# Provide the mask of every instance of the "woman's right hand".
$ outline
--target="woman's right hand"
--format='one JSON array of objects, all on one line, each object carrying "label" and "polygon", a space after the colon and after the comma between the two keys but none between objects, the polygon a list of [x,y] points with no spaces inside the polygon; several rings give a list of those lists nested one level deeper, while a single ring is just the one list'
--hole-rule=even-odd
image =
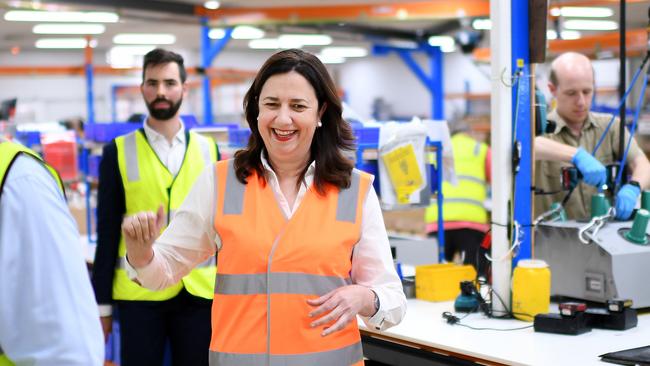
[{"label": "woman's right hand", "polygon": [[153,251],[152,247],[154,242],[158,237],[164,221],[164,211],[161,204],[156,215],[151,211],[140,212],[131,216],[124,218],[122,225],[122,232],[125,242],[127,253],[128,262],[135,268],[140,268],[150,263],[153,258]]}]

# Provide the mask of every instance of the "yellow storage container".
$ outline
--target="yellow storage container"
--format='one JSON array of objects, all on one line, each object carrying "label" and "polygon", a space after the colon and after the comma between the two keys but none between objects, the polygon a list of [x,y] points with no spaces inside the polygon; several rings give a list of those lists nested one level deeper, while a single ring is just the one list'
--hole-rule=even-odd
[{"label": "yellow storage container", "polygon": [[476,276],[476,272],[473,266],[469,265],[459,265],[447,263],[445,264],[437,264],[416,266],[416,276],[415,280],[416,290],[416,298],[431,301],[447,301],[455,299],[460,293],[460,282],[465,281],[473,281]]}]

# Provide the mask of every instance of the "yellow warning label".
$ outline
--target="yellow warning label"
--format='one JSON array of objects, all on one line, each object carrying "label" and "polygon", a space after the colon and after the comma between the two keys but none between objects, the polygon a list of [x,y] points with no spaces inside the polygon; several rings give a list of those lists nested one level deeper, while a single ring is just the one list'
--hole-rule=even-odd
[{"label": "yellow warning label", "polygon": [[382,155],[382,159],[387,169],[390,178],[397,196],[398,203],[403,204],[409,203],[409,196],[422,186],[423,180],[417,161],[413,145],[407,144],[396,148]]}]

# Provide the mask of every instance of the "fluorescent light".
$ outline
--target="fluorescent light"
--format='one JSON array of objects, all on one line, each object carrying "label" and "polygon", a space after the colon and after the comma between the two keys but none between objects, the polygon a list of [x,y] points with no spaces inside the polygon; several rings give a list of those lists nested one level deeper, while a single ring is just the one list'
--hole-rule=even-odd
[{"label": "fluorescent light", "polygon": [[472,27],[476,30],[490,30],[491,28],[491,20],[486,18],[482,18],[484,19],[474,19],[472,23]]},{"label": "fluorescent light", "polygon": [[87,35],[94,34],[101,34],[105,32],[106,27],[102,24],[38,24],[33,27],[33,33],[38,34],[83,34]]},{"label": "fluorescent light", "polygon": [[440,51],[447,53],[455,51],[455,42],[453,38],[449,36],[431,36],[428,40],[429,45],[434,46],[440,47]]},{"label": "fluorescent light", "polygon": [[204,3],[204,7],[207,9],[214,10],[219,8],[220,6],[220,2],[218,1],[207,1]]},{"label": "fluorescent light", "polygon": [[605,7],[562,7],[560,10],[560,14],[565,17],[576,17],[599,18],[604,18],[609,17],[613,15],[613,10],[609,8]]},{"label": "fluorescent light", "polygon": [[396,15],[399,20],[406,20],[408,17],[408,12],[406,9],[402,8],[401,8],[397,11]]},{"label": "fluorescent light", "polygon": [[[564,40],[571,40],[578,39],[581,37],[581,33],[577,31],[571,30],[563,30],[565,31],[561,31],[561,38]],[[547,39],[550,40],[555,40],[559,37],[557,37],[557,32],[554,30],[550,29],[548,30],[547,31]]]},{"label": "fluorescent light", "polygon": [[172,34],[159,34],[153,33],[149,34],[141,33],[124,33],[118,34],[113,38],[113,43],[117,44],[150,45],[166,45],[175,43],[176,37]]},{"label": "fluorescent light", "polygon": [[4,19],[8,21],[20,21],[43,22],[67,22],[72,23],[76,22],[91,23],[114,23],[118,21],[119,17],[116,13],[108,12],[57,12],[39,11],[17,10],[10,10],[4,14]]},{"label": "fluorescent light", "polygon": [[581,33],[577,31],[573,30],[563,30],[562,32],[561,30],[561,35],[562,39],[567,40],[571,40],[578,39],[581,37]]},{"label": "fluorescent light", "polygon": [[[35,44],[35,47],[41,49],[81,49],[86,47],[87,42],[85,38],[48,38],[46,39],[38,39]],[[96,46],[96,43],[90,42],[90,46],[92,47]]]},{"label": "fluorescent light", "polygon": [[580,20],[572,19],[570,20],[565,20],[562,26],[566,29],[575,30],[614,30],[618,29],[618,23],[614,21],[606,20]]},{"label": "fluorescent light", "polygon": [[263,38],[261,39],[256,39],[249,41],[248,46],[253,49],[278,49],[301,48],[303,44],[294,39],[290,38],[283,39],[275,38]]},{"label": "fluorescent light", "polygon": [[128,46],[113,46],[107,53],[107,62],[114,68],[128,68],[141,66],[143,56],[155,48],[155,46],[138,46],[130,45]]},{"label": "fluorescent light", "polygon": [[232,33],[232,39],[260,39],[264,37],[265,33],[264,31],[260,29],[255,27],[242,25],[235,27]]},{"label": "fluorescent light", "polygon": [[556,7],[554,7],[550,9],[550,15],[555,17],[559,17],[561,14],[561,12],[560,8]]},{"label": "fluorescent light", "polygon": [[249,41],[248,46],[249,48],[254,49],[279,49],[280,47],[280,43],[278,39],[274,38],[264,38],[262,39],[256,39]]},{"label": "fluorescent light", "polygon": [[345,62],[345,58],[337,55],[331,54],[330,55],[324,54],[317,54],[316,56],[319,58],[322,63],[327,64],[340,64]]},{"label": "fluorescent light", "polygon": [[327,47],[322,49],[320,54],[326,56],[326,57],[335,56],[347,58],[356,57],[363,57],[367,56],[368,52],[365,48],[361,47]]},{"label": "fluorescent light", "polygon": [[214,28],[209,30],[208,37],[211,39],[223,39],[225,36],[225,30],[221,28]]},{"label": "fluorescent light", "polygon": [[282,35],[278,38],[281,44],[285,43],[296,44],[301,44],[297,47],[315,45],[328,45],[332,43],[332,39],[329,35],[309,34],[286,34]]}]

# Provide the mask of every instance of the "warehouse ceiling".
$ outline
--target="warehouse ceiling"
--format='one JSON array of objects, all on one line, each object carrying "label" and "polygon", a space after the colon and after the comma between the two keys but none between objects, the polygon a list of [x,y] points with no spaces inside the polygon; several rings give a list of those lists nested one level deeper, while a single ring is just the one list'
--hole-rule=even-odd
[{"label": "warehouse ceiling", "polygon": [[[27,1],[0,1],[0,53],[33,50],[36,39],[44,37],[32,33],[33,22],[7,22],[3,17],[7,10],[15,8],[33,8],[88,11],[96,10],[117,12],[120,16],[119,23],[107,24],[105,33],[93,37],[97,40],[96,50],[103,51],[113,46],[112,39],[117,33],[170,33],[176,36],[175,46],[199,51],[200,41],[200,18],[196,15],[196,9],[204,3],[199,0],[157,0],[153,1],[107,0]],[[372,41],[379,39],[395,41],[412,40],[426,40],[430,35],[443,34],[450,34],[457,31],[462,27],[469,28],[471,19],[460,17],[437,18],[412,20],[388,20],[369,17],[365,19],[358,19],[339,22],[326,21],[314,22],[297,22],[293,19],[289,19],[283,24],[277,21],[259,21],[256,25],[266,31],[268,36],[272,36],[287,32],[322,33],[330,34],[334,40],[334,45],[362,45],[369,46]],[[323,0],[222,0],[220,9],[227,11],[244,8],[253,9],[257,8],[323,6]],[[627,29],[645,28],[648,23],[647,12],[650,1],[628,0],[627,11]],[[327,0],[326,6],[343,6],[351,4],[364,4],[368,5],[387,4],[398,6],[402,4],[448,2],[449,0],[422,1],[412,0]],[[603,6],[611,8],[614,12],[610,20],[618,20],[618,2],[605,0],[582,1],[552,0],[551,5],[566,5]],[[232,40],[227,45],[227,49],[248,49],[248,40]],[[483,0],[455,0],[455,3],[466,3],[470,6]],[[218,19],[212,19],[211,24],[217,26],[223,23]],[[582,34],[595,33],[586,31]]]}]

